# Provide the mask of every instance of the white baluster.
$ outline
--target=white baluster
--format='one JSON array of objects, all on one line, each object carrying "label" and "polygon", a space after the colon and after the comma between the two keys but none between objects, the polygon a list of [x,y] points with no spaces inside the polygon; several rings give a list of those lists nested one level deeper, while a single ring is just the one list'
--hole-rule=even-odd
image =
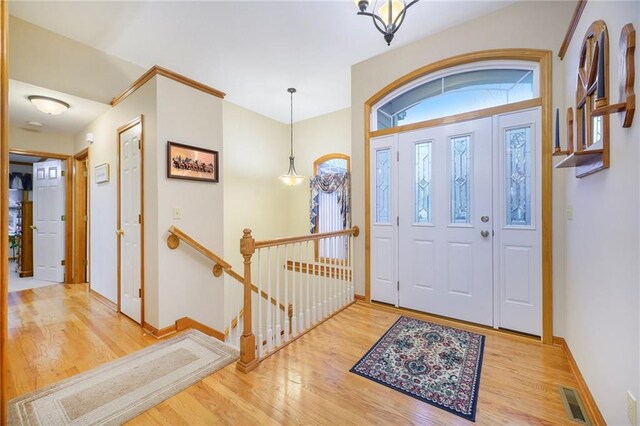
[{"label": "white baluster", "polygon": [[298,304],[298,329],[301,333],[304,329],[304,305],[303,301],[304,289],[304,283],[303,262],[303,244],[301,241],[299,244],[299,261],[298,284],[298,300],[296,301]]},{"label": "white baluster", "polygon": [[285,309],[284,314],[284,340],[285,342],[289,340],[289,331],[290,323],[288,313],[288,305],[289,281],[289,277],[287,265],[288,256],[288,246],[289,245],[285,244],[284,249],[284,305]]},{"label": "white baluster", "polygon": [[350,296],[351,296],[350,300],[355,300],[355,282],[353,272],[353,247],[354,239],[351,234],[348,239],[348,268],[350,284]]},{"label": "white baluster", "polygon": [[309,254],[309,247],[314,243],[310,241],[307,241],[306,246],[307,271],[306,280],[306,301],[305,305],[306,309],[305,322],[305,327],[307,328],[311,326],[311,302],[310,293],[311,289],[312,277],[313,277],[311,268],[313,259]]},{"label": "white baluster", "polygon": [[236,309],[234,315],[238,315],[237,317],[237,322],[235,331],[236,333],[235,337],[236,341],[236,344],[239,348],[240,342],[240,338],[241,334],[240,330],[244,327],[240,323],[241,315],[240,317],[239,313],[243,306],[242,299],[240,295],[242,289],[242,285],[235,285],[234,298],[236,302]]},{"label": "white baluster", "polygon": [[257,356],[260,360],[263,355],[263,324],[262,305],[263,307],[262,298],[262,292],[263,288],[262,283],[263,283],[261,255],[262,249],[257,249],[258,275],[258,290],[256,298],[257,308],[258,306],[257,315],[257,322],[258,326],[257,331]]},{"label": "white baluster", "polygon": [[276,299],[279,303],[275,306],[276,318],[275,337],[276,347],[279,347],[281,344],[282,320],[282,313],[279,307],[280,297],[281,277],[280,254],[280,247],[276,245]]},{"label": "white baluster", "polygon": [[311,258],[312,266],[312,270],[311,280],[312,284],[311,289],[311,296],[312,300],[311,307],[311,323],[315,324],[317,320],[317,300],[318,282],[316,272],[317,272],[316,265],[316,256],[320,254],[316,250],[317,246],[319,251],[319,242],[314,242],[312,249],[312,260]]},{"label": "white baluster", "polygon": [[292,309],[291,326],[291,330],[292,336],[296,336],[298,333],[296,309],[297,309],[296,292],[296,280],[297,276],[296,269],[296,246],[295,242],[292,246],[292,256],[291,285],[291,301]]},{"label": "white baluster", "polygon": [[273,293],[271,271],[272,273],[271,262],[271,247],[267,247],[267,292],[268,296],[267,303],[267,310],[266,333],[266,353],[270,353],[272,349],[273,345],[273,324],[272,309],[271,296]]}]

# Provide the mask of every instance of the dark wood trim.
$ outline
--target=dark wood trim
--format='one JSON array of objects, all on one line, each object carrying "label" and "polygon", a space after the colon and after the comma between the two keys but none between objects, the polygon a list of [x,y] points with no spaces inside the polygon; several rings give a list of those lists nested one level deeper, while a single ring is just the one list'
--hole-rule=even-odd
[{"label": "dark wood trim", "polygon": [[135,81],[121,93],[112,99],[111,104],[112,107],[118,104],[141,87],[156,75],[160,75],[211,95],[224,99],[225,93],[197,81],[162,67],[156,65],[152,67],[139,78]]},{"label": "dark wood trim", "polygon": [[590,418],[594,425],[607,425],[590,391],[565,339],[561,337],[553,337],[553,344],[562,348],[567,358],[571,370],[578,383],[578,388],[584,404]]},{"label": "dark wood trim", "polygon": [[0,339],[0,425],[7,425],[7,375],[8,361],[7,349],[8,337],[8,259],[9,255],[8,248],[8,212],[9,208],[8,197],[9,150],[8,133],[9,122],[8,85],[9,80],[8,57],[8,6],[6,0],[0,0],[0,259],[0,326],[1,330]]},{"label": "dark wood trim", "polygon": [[558,57],[562,60],[566,54],[567,51],[572,38],[574,34],[582,14],[588,0],[578,0],[576,7],[565,36],[561,46],[558,52]]},{"label": "dark wood trim", "polygon": [[[121,229],[121,191],[120,187],[121,177],[121,163],[120,159],[121,155],[121,145],[120,138],[121,134],[134,127],[139,124],[141,126],[140,133],[140,154],[141,158],[140,175],[140,192],[141,196],[140,203],[141,207],[140,212],[140,238],[141,262],[140,266],[141,280],[141,309],[140,324],[142,327],[145,323],[145,305],[144,254],[144,162],[144,116],[140,115],[117,129],[117,149],[118,157],[117,180],[117,229]],[[117,253],[117,300],[118,312],[121,312],[121,236],[118,234]]]}]

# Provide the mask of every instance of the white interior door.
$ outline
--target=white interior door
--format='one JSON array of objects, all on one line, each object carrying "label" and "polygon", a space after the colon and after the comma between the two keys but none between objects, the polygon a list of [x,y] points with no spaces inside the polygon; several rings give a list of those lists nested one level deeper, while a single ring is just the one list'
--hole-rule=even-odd
[{"label": "white interior door", "polygon": [[62,263],[65,258],[65,223],[63,218],[65,214],[66,188],[65,180],[62,175],[62,160],[50,160],[44,162],[34,163],[33,168],[33,248],[34,278],[39,280],[57,282],[64,282],[64,267]]},{"label": "white interior door", "polygon": [[399,300],[400,306],[487,325],[493,325],[493,321],[492,188],[492,118],[481,119],[404,133],[399,135]]},{"label": "white interior door", "polygon": [[542,325],[542,280],[541,261],[542,257],[541,210],[541,152],[540,109],[535,109],[498,116],[496,120],[497,145],[498,149],[496,173],[495,178],[495,206],[497,227],[496,238],[494,242],[495,260],[494,268],[498,290],[496,296],[496,322],[499,327],[523,332],[535,335],[541,335]]},{"label": "white interior door", "polygon": [[120,175],[119,179],[120,189],[119,223],[120,271],[120,311],[137,322],[141,323],[141,286],[142,276],[141,253],[141,219],[142,206],[141,193],[141,124],[138,124],[120,134]]},{"label": "white interior door", "polygon": [[397,134],[372,139],[370,146],[370,162],[372,171],[370,181],[371,207],[371,299],[377,301],[397,305],[398,255],[397,222]]}]

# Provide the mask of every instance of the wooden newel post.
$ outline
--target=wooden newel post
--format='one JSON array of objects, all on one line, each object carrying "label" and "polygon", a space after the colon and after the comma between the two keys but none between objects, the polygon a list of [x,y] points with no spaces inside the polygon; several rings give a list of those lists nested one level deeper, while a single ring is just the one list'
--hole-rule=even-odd
[{"label": "wooden newel post", "polygon": [[241,253],[244,259],[244,302],[243,325],[243,334],[240,340],[240,359],[236,365],[239,371],[246,373],[252,370],[258,366],[259,361],[256,356],[256,340],[255,336],[252,332],[252,311],[251,294],[252,290],[251,277],[251,258],[255,251],[255,241],[251,234],[251,229],[243,229],[243,236],[240,241],[240,247]]}]

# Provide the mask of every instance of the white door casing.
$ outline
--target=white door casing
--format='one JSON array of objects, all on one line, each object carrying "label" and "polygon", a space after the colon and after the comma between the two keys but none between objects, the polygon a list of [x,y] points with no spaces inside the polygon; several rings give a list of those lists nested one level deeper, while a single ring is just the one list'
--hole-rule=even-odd
[{"label": "white door casing", "polygon": [[501,115],[494,118],[496,138],[497,165],[494,176],[495,187],[496,237],[494,241],[494,272],[497,289],[495,303],[497,307],[495,321],[499,327],[540,336],[542,331],[542,269],[541,162],[542,154],[541,131],[541,108],[527,110]]},{"label": "white door casing", "polygon": [[493,325],[492,224],[492,118],[480,119],[399,134],[399,282],[399,306],[487,325]]},{"label": "white door casing", "polygon": [[49,160],[33,164],[33,248],[34,278],[38,280],[57,282],[64,282],[64,267],[62,263],[65,258],[65,222],[62,218],[65,214],[66,198],[66,183],[62,173],[64,163],[60,160]]},{"label": "white door casing", "polygon": [[141,190],[141,165],[142,161],[141,150],[141,134],[142,124],[138,123],[120,134],[119,140],[120,148],[120,174],[119,178],[120,192],[119,219],[119,237],[120,257],[119,261],[120,307],[121,312],[137,322],[141,323],[141,308],[142,304],[141,291],[142,275],[141,252],[142,231],[141,222],[142,205]]},{"label": "white door casing", "polygon": [[372,173],[370,181],[371,207],[371,299],[380,302],[397,305],[398,298],[397,293],[398,268],[397,259],[398,236],[397,223],[397,141],[398,135],[393,135],[371,139],[370,160]]}]

